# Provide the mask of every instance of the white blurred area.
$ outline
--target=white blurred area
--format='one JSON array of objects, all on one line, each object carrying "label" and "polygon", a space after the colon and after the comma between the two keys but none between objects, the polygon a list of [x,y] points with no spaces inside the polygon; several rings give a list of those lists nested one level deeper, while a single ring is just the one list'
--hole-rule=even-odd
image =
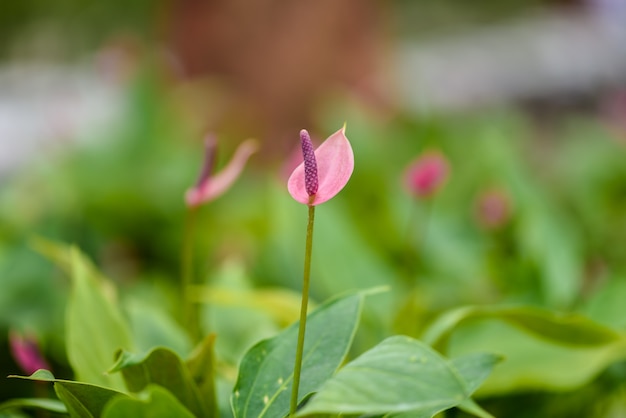
[{"label": "white blurred area", "polygon": [[444,110],[474,108],[513,101],[562,95],[590,95],[626,87],[626,0],[592,0],[586,10],[568,13],[548,14],[499,26],[487,27],[460,37],[432,40],[421,43],[405,43],[399,46],[395,67],[398,72],[396,88],[401,92],[403,104],[416,112],[431,109]]},{"label": "white blurred area", "polygon": [[[393,99],[413,113],[417,113],[432,109],[441,111],[477,108],[531,98],[575,94],[596,94],[613,90],[623,90],[626,85],[626,0],[588,0],[582,8],[565,12],[546,12],[496,26],[476,28],[465,33],[439,39],[392,41],[391,60],[382,67],[390,68],[393,86],[389,90],[397,92]],[[101,57],[96,57],[90,65],[36,65],[11,62],[0,65],[0,179],[32,157],[64,147],[68,140],[103,137],[92,133],[106,133],[124,111],[124,85],[103,75]],[[104,60],[115,67],[117,58],[113,55]]]},{"label": "white blurred area", "polygon": [[112,125],[122,110],[123,103],[121,86],[107,81],[91,66],[39,65],[13,63],[0,68],[0,178],[18,167],[32,157],[51,155],[65,148],[69,141],[101,137]]}]

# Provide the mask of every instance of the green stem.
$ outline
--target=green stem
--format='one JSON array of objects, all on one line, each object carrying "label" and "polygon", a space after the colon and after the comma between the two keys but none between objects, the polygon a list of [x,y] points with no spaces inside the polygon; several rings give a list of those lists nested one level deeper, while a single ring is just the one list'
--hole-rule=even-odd
[{"label": "green stem", "polygon": [[290,417],[295,414],[298,404],[298,393],[301,373],[307,315],[309,292],[310,276],[313,230],[315,210],[315,206],[310,205],[308,212],[308,221],[306,239],[306,244],[304,266],[303,285],[299,327],[295,361],[293,382],[290,407]]},{"label": "green stem", "polygon": [[199,329],[199,317],[197,308],[195,302],[190,299],[190,294],[189,289],[195,283],[193,267],[194,259],[195,225],[198,211],[197,207],[192,207],[188,209],[186,217],[183,243],[181,261],[181,272],[182,282],[181,286],[183,306],[183,322],[194,342],[198,341],[200,332]]},{"label": "green stem", "polygon": [[418,235],[417,240],[414,240],[413,235],[417,229],[417,223],[419,212],[419,208],[416,204],[410,215],[406,230],[405,243],[406,269],[410,277],[413,274],[416,266],[415,257],[418,261],[418,264],[423,261],[425,245],[429,231],[430,221],[434,203],[434,198],[430,198],[424,202],[424,209],[422,215],[422,229]]}]

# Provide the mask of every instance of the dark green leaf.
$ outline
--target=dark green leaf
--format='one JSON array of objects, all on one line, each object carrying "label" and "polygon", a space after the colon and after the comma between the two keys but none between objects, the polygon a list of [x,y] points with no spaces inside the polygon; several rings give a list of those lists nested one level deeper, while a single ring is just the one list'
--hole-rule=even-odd
[{"label": "dark green leaf", "polygon": [[167,348],[156,348],[147,355],[138,355],[122,351],[117,362],[110,372],[121,371],[126,385],[131,392],[139,392],[145,389],[149,384],[156,384],[167,390],[173,395],[187,408],[194,414],[198,416],[208,416],[210,410],[205,404],[194,381],[190,372],[177,354]]},{"label": "dark green leaf", "polygon": [[458,360],[459,370],[455,365],[421,342],[408,337],[396,336],[385,340],[339,370],[337,374],[327,381],[298,414],[299,417],[317,413],[365,414],[400,414],[399,416],[411,416],[428,417],[459,404],[470,396],[474,388],[487,376],[499,358],[491,355],[480,355]]},{"label": "dark green leaf", "polygon": [[[295,356],[298,322],[277,336],[260,342],[250,349],[240,364],[239,376],[233,392],[232,403],[235,416],[241,418],[281,417],[288,414]],[[354,337],[362,307],[363,297],[360,293],[329,301],[321,306],[308,316],[299,395],[299,401],[318,389],[334,372],[343,361]]]},{"label": "dark green leaf", "polygon": [[67,410],[72,418],[92,418],[101,416],[104,407],[108,401],[117,396],[122,397],[128,397],[123,393],[103,387],[86,383],[64,380],[55,378],[52,373],[46,370],[38,370],[30,376],[9,376],[16,378],[40,381],[54,382],[55,391],[67,408]]},{"label": "dark green leaf", "polygon": [[[194,415],[181,404],[174,395],[162,387],[155,385],[148,385],[145,390],[138,394],[138,398],[119,397],[112,400],[106,406],[101,418],[139,418],[143,417],[156,418],[194,418]],[[212,415],[206,415],[208,418]]]}]

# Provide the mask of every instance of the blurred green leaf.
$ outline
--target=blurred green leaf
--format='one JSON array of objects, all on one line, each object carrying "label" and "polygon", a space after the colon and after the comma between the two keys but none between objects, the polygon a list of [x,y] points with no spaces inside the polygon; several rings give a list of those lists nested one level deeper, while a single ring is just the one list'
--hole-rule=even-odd
[{"label": "blurred green leaf", "polygon": [[30,376],[9,376],[11,377],[39,381],[54,382],[54,387],[58,396],[63,402],[72,418],[92,418],[101,416],[103,410],[107,402],[115,397],[127,397],[126,394],[100,386],[86,383],[56,379],[52,373],[46,370],[38,370]]},{"label": "blurred green leaf", "polygon": [[470,322],[458,328],[451,336],[447,351],[453,357],[478,352],[490,351],[502,356],[506,359],[489,377],[478,391],[479,395],[499,395],[528,390],[572,390],[589,382],[610,364],[626,357],[626,342],[623,338],[613,339],[586,345],[566,345],[531,334],[507,323],[494,319],[484,319]]},{"label": "blurred green leaf", "polygon": [[61,414],[67,414],[68,411],[64,403],[55,399],[33,398],[16,398],[0,403],[0,411],[14,409],[38,409]]},{"label": "blurred green leaf", "polygon": [[229,288],[222,286],[192,286],[190,292],[192,300],[196,302],[203,302],[212,305],[219,305],[227,307],[233,307],[259,310],[269,315],[275,322],[281,326],[287,326],[297,319],[299,314],[300,300],[300,295],[294,291],[282,288],[265,289]]},{"label": "blurred green leaf", "polygon": [[[237,418],[282,417],[288,413],[289,407],[298,329],[297,322],[277,336],[260,342],[250,349],[240,364],[238,380],[233,390],[232,403],[234,414]],[[362,308],[363,294],[353,294],[324,303],[308,316],[299,394],[299,401],[316,391],[333,373],[345,358],[355,334]]]},{"label": "blurred green leaf", "polygon": [[185,356],[191,351],[191,342],[187,334],[180,325],[171,318],[164,310],[142,302],[127,299],[125,304],[132,332],[133,341],[138,352],[146,352],[154,347],[161,346],[169,348],[181,356]]},{"label": "blurred green leaf", "polygon": [[214,351],[215,341],[216,337],[215,334],[210,334],[204,338],[188,359],[186,364],[195,383],[198,389],[200,397],[206,406],[206,410],[210,412],[208,416],[219,416],[219,411],[216,390],[217,392],[217,386],[215,369],[216,363]]},{"label": "blurred green leaf", "polygon": [[157,385],[151,384],[136,396],[138,398],[122,397],[118,397],[111,400],[106,406],[103,412],[102,418],[139,418],[143,417],[158,418],[194,418],[194,415],[179,402],[177,398],[165,389]]},{"label": "blurred green leaf", "polygon": [[298,416],[306,416],[317,413],[366,414],[378,414],[410,412],[414,415],[430,417],[439,412],[457,405],[470,396],[472,391],[480,384],[499,360],[497,356],[484,354],[460,359],[456,362],[460,369],[426,345],[417,340],[402,336],[396,336],[387,339],[340,369],[337,374],[327,381],[298,414]]},{"label": "blurred green leaf", "polygon": [[109,369],[115,360],[115,353],[121,349],[132,349],[133,345],[127,323],[121,313],[115,297],[115,290],[112,284],[98,274],[94,273],[95,269],[87,259],[75,248],[71,248],[70,253],[70,261],[72,268],[72,288],[66,312],[67,329],[66,342],[68,358],[78,380],[118,389],[125,389],[121,376],[106,374],[105,371]]},{"label": "blurred green leaf", "polygon": [[146,355],[133,354],[125,351],[121,352],[116,363],[109,372],[121,371],[128,390],[136,393],[141,391],[151,384],[159,385],[170,392],[183,405],[196,416],[208,416],[212,411],[212,405],[209,406],[201,395],[189,370],[177,354],[167,348],[156,348]]},{"label": "blurred green leaf", "polygon": [[464,323],[473,320],[491,318],[504,321],[536,336],[560,344],[576,346],[600,346],[612,343],[620,339],[620,334],[579,314],[560,314],[543,309],[532,307],[500,307],[474,306],[460,308],[447,312],[441,316],[424,331],[423,338],[426,342],[445,351],[445,346],[452,332]]},{"label": "blurred green leaf", "polygon": [[626,331],[626,316],[624,306],[624,302],[626,299],[626,280],[622,277],[610,277],[604,285],[591,296],[582,309],[584,313],[594,320],[599,322],[607,326]]}]

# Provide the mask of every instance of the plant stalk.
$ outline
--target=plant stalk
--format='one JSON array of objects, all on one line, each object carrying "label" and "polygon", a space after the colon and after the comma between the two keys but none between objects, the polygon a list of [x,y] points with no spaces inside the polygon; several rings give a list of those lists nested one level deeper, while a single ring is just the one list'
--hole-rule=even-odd
[{"label": "plant stalk", "polygon": [[183,308],[183,322],[193,342],[197,342],[200,336],[199,325],[199,318],[197,306],[189,297],[190,294],[189,289],[194,283],[195,285],[193,263],[194,263],[195,231],[198,207],[192,207],[188,209],[186,216],[181,261],[181,273],[182,281],[181,285]]},{"label": "plant stalk", "polygon": [[293,380],[290,408],[290,416],[294,415],[297,409],[298,403],[298,394],[302,364],[308,304],[309,295],[310,275],[313,231],[315,210],[315,206],[309,204],[307,229],[306,238],[306,243],[304,265],[302,297],[298,335]]}]

